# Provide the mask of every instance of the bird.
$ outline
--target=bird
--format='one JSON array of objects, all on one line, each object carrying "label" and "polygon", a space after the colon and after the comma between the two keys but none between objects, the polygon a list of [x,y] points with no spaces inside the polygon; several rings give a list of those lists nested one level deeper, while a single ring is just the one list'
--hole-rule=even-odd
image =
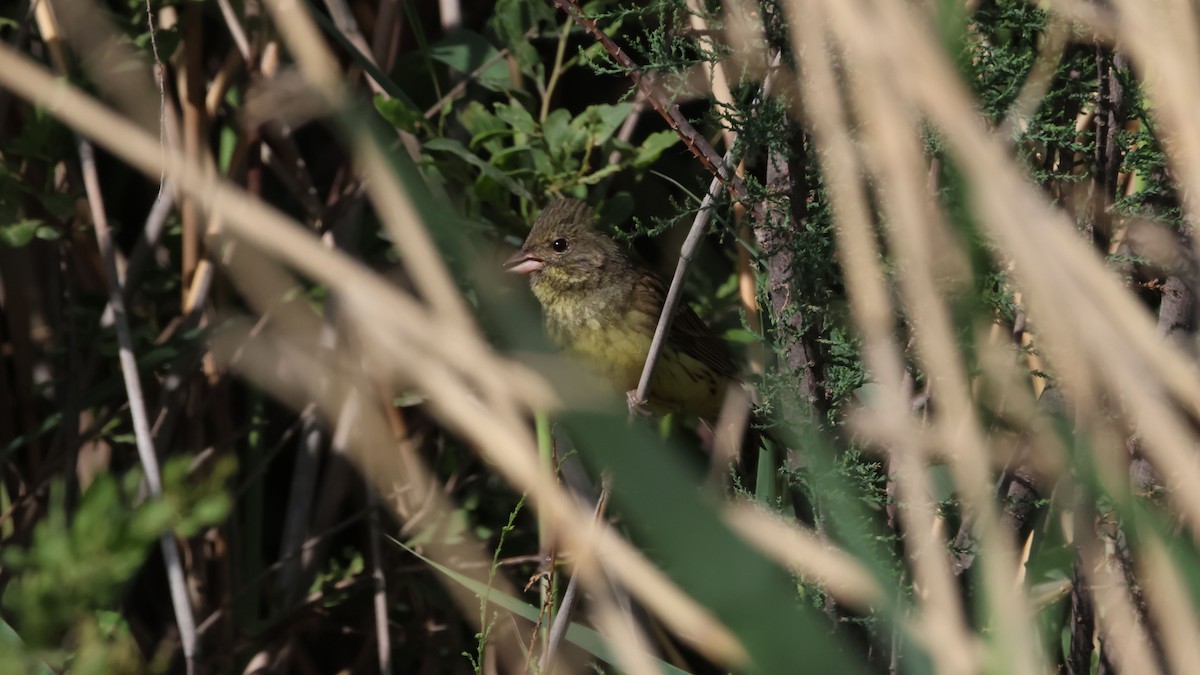
[{"label": "bird", "polygon": [[[659,277],[635,263],[626,250],[596,227],[594,210],[584,201],[563,197],[548,204],[539,214],[522,246],[503,263],[508,272],[528,276],[532,292],[541,306],[546,333],[556,343],[626,394],[636,390],[668,291]],[[677,413],[715,423],[729,387],[737,382],[737,370],[726,346],[686,303],[680,303],[653,375],[647,395],[650,413]]]}]

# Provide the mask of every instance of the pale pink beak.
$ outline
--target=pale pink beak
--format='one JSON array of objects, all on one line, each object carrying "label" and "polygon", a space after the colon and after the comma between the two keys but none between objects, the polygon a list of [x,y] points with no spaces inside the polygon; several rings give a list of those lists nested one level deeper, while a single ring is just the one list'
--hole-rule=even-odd
[{"label": "pale pink beak", "polygon": [[505,271],[516,274],[527,275],[542,269],[544,265],[543,260],[530,255],[523,250],[518,250],[504,262]]}]

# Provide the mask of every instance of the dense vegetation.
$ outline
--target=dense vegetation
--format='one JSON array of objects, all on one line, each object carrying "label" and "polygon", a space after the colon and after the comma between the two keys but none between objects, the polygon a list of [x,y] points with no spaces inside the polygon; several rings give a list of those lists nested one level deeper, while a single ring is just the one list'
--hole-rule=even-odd
[{"label": "dense vegetation", "polygon": [[[1200,183],[1200,138],[1189,123],[1200,97],[1192,10],[1137,3],[778,0],[531,1],[293,0],[0,0],[0,672],[154,673],[889,672],[1188,673],[1200,659],[1200,491],[1200,401],[1192,221]],[[705,228],[682,279],[687,303],[731,346],[754,397],[712,427],[687,418],[628,419],[623,403],[547,344],[525,282],[499,270],[547,201],[563,195],[588,200],[606,230],[669,280],[690,227]]]}]

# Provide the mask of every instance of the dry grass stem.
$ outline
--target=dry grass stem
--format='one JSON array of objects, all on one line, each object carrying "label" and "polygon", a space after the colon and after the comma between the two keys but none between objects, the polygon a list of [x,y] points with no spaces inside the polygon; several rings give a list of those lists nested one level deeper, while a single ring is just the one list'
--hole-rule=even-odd
[{"label": "dry grass stem", "polygon": [[878,160],[872,166],[881,187],[880,199],[888,225],[885,229],[891,248],[903,270],[899,281],[909,315],[918,318],[913,324],[917,348],[936,399],[945,409],[934,418],[944,447],[948,452],[958,488],[963,496],[982,548],[989,552],[983,559],[986,587],[1006,644],[1013,648],[1017,672],[1036,673],[1033,635],[1028,634],[1022,597],[1009,591],[1017,570],[1016,557],[996,514],[989,468],[989,452],[974,412],[967,376],[959,359],[951,321],[932,274],[936,264],[926,244],[938,238],[929,231],[944,228],[939,214],[926,199],[923,154],[913,120],[880,107],[885,100],[908,100],[904,91],[891,85],[903,81],[889,78],[889,65],[909,49],[899,39],[894,42],[880,38],[888,31],[866,29],[886,15],[880,6],[872,16],[845,3],[830,3],[830,16],[839,22],[835,32],[845,40],[846,59],[869,64],[851,83],[852,99],[867,135],[868,153]]},{"label": "dry grass stem", "polygon": [[825,10],[818,2],[791,2],[786,5],[793,26],[793,49],[804,56],[801,87],[813,132],[826,151],[821,156],[827,186],[833,197],[838,254],[844,270],[852,314],[864,337],[864,358],[881,387],[875,419],[889,441],[890,457],[905,507],[898,511],[908,536],[905,541],[915,585],[922,590],[921,603],[930,652],[946,672],[972,671],[974,662],[951,570],[935,533],[930,491],[922,459],[923,451],[912,432],[908,402],[901,396],[904,371],[892,329],[892,312],[861,182],[861,168],[846,125],[846,115],[837,96],[828,94],[837,90],[825,37]]},{"label": "dry grass stem", "polygon": [[884,602],[883,591],[874,577],[853,558],[813,533],[751,504],[734,504],[727,507],[724,513],[724,520],[732,529],[754,546],[781,564],[818,583],[841,602],[863,612]]}]

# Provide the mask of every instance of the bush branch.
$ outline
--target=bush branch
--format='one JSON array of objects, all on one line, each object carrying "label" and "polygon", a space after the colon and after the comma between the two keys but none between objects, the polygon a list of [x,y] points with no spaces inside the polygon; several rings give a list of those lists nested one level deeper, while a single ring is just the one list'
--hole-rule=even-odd
[{"label": "bush branch", "polygon": [[553,0],[554,4],[573,18],[579,25],[592,34],[627,75],[647,100],[677,134],[693,154],[716,179],[728,189],[732,197],[737,200],[748,199],[750,195],[744,183],[729,167],[729,161],[721,157],[702,135],[696,130],[658,84],[652,73],[645,73],[637,65],[615,42],[602,31],[594,20],[586,16],[574,0]]},{"label": "bush branch", "polygon": [[[79,136],[78,148],[88,200],[91,209],[98,247],[104,262],[109,296],[109,304],[112,308],[119,347],[119,359],[128,398],[139,458],[144,468],[146,483],[152,496],[160,500],[163,495],[162,483],[134,353],[121,284],[119,278],[111,232],[107,223],[93,149],[89,142]],[[197,654],[196,629],[182,563],[173,533],[169,530],[161,535],[160,542],[166,567],[169,587],[188,673],[194,673]]]}]

